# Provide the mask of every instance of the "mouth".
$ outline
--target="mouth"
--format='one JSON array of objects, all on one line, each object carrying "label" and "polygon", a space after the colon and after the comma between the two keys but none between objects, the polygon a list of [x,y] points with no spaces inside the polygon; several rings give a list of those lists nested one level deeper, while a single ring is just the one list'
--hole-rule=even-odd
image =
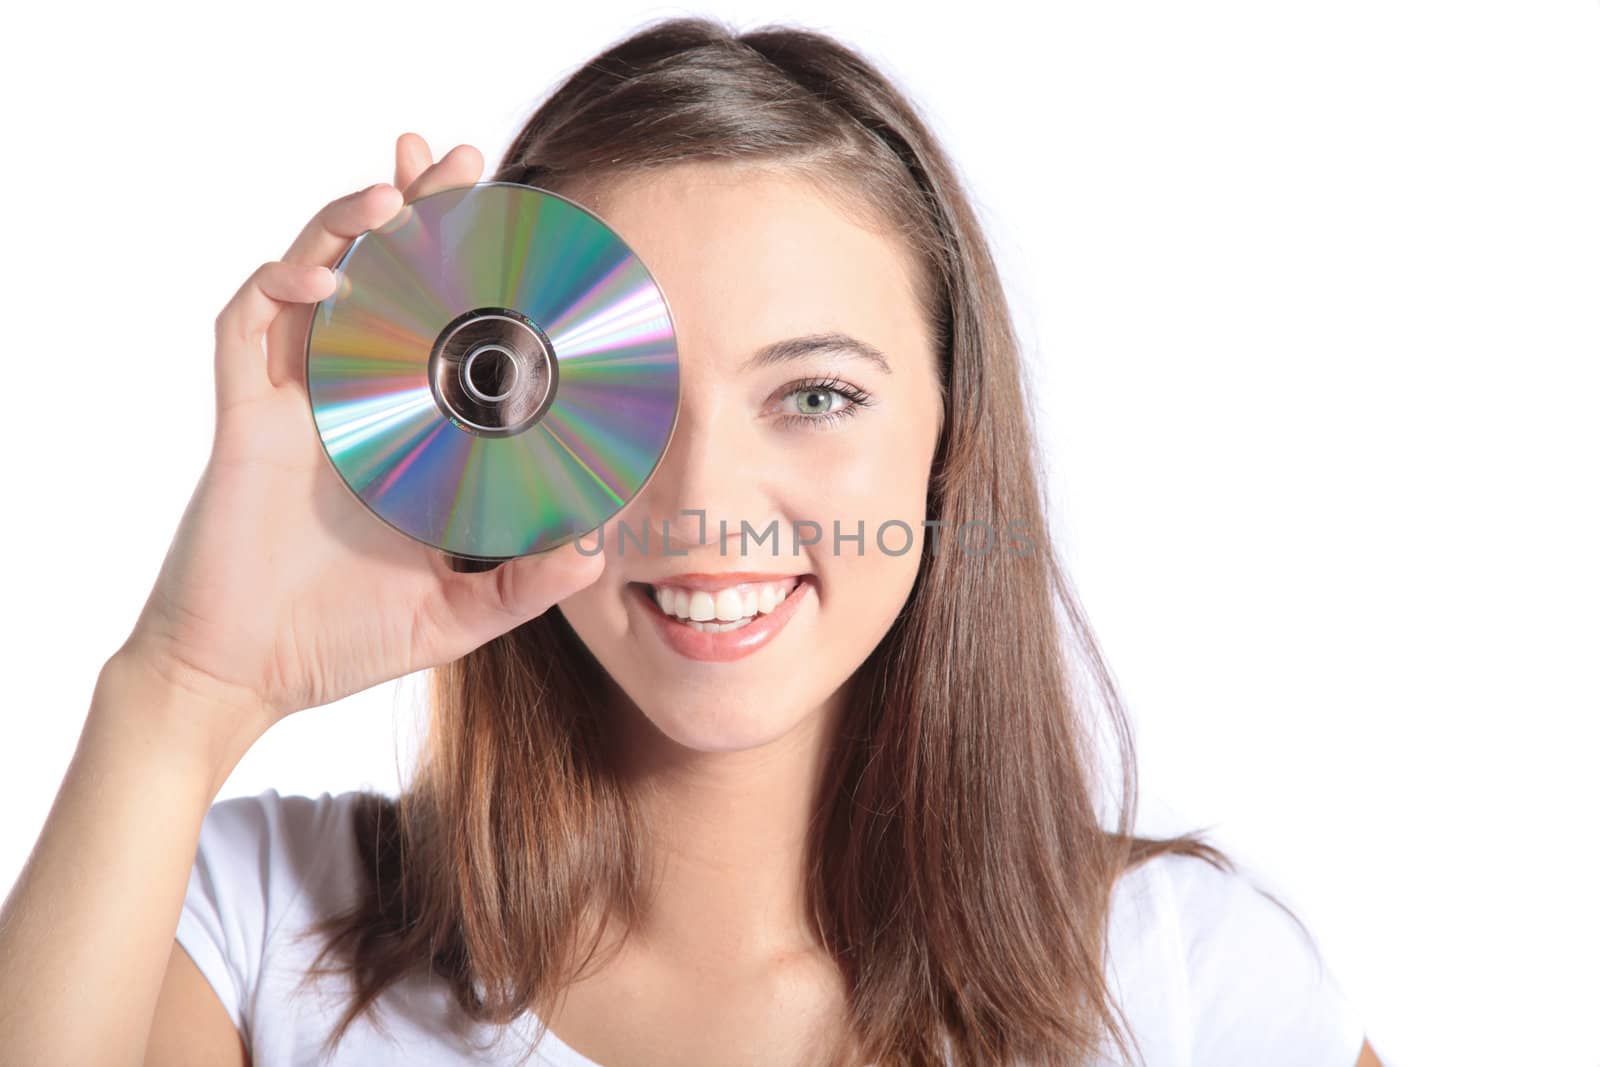
[{"label": "mouth", "polygon": [[650,627],[672,652],[700,661],[724,662],[750,655],[770,641],[785,627],[816,584],[815,575],[805,574],[764,582],[748,582],[713,591],[636,582],[627,583],[627,600],[650,618]]}]

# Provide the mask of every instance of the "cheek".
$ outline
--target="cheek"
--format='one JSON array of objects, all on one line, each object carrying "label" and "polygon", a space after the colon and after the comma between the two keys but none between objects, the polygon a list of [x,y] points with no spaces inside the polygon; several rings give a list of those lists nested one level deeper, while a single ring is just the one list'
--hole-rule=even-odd
[{"label": "cheek", "polygon": [[[873,547],[875,523],[897,518],[915,528],[925,516],[926,495],[939,417],[931,385],[913,394],[897,395],[864,414],[844,417],[843,424],[830,429],[799,431],[779,443],[763,465],[771,472],[782,472],[784,498],[823,526],[831,534],[832,519],[839,519],[843,530],[854,532],[857,519],[865,521],[869,548]],[[906,542],[903,527],[884,531],[885,546],[896,551]]]},{"label": "cheek", "polygon": [[[828,467],[826,474],[814,478],[804,496],[803,516],[823,526],[826,562],[838,561],[841,565],[870,564],[875,559],[894,567],[896,559],[915,559],[924,517],[928,474],[926,464],[904,461],[906,457],[891,454],[863,455],[858,453],[840,459]],[[835,550],[834,523],[838,523],[839,543]],[[860,541],[844,539],[860,533]]]},{"label": "cheek", "polygon": [[[825,637],[861,660],[879,640],[903,606],[917,575],[925,533],[923,526],[930,458],[921,444],[901,440],[864,450],[859,444],[838,450],[824,473],[816,477],[794,511],[798,518],[810,519],[822,527],[821,542],[813,549],[820,580]],[[839,537],[833,535],[837,521]]]},{"label": "cheek", "polygon": [[[592,651],[598,652],[627,636],[628,625],[621,574],[635,555],[632,542],[626,559],[619,557],[617,547],[622,536],[619,528],[626,523],[631,532],[642,537],[648,528],[653,539],[659,536],[660,520],[654,520],[641,508],[642,498],[635,498],[628,506],[603,525],[599,537],[605,548],[605,569],[598,580],[564,598],[557,606],[574,630]],[[581,540],[586,547],[593,548],[597,535],[587,532]],[[652,539],[653,550],[658,543]]]},{"label": "cheek", "polygon": [[623,637],[626,626],[626,617],[620,590],[612,587],[612,582],[602,579],[571,594],[559,602],[557,608],[586,645],[600,657],[606,648]]}]

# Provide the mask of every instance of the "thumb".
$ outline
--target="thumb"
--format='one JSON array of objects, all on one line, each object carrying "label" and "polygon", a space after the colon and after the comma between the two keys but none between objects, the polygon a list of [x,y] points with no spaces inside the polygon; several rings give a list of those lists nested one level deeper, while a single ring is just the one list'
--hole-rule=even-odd
[{"label": "thumb", "polygon": [[559,601],[596,581],[605,568],[604,551],[581,551],[577,540],[539,554],[506,560],[490,570],[474,573],[455,573],[446,581],[445,598],[463,639],[468,643],[458,654],[462,654],[547,611]]}]

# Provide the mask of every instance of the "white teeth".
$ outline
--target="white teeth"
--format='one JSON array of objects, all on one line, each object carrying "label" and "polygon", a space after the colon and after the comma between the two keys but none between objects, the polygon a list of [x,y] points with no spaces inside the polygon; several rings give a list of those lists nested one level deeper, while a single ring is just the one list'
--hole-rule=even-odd
[{"label": "white teeth", "polygon": [[742,595],[736,590],[732,588],[725,588],[717,593],[715,597],[715,614],[718,619],[724,621],[735,621],[746,616]]},{"label": "white teeth", "polygon": [[703,590],[689,590],[667,586],[652,586],[655,599],[662,611],[698,629],[714,631],[737,628],[751,621],[756,615],[772,613],[798,584],[797,578],[781,581],[729,587],[713,593]]},{"label": "white teeth", "polygon": [[724,632],[738,629],[751,623],[753,619],[746,618],[734,622],[724,623],[716,623],[692,621],[686,621],[682,624],[703,632]]}]

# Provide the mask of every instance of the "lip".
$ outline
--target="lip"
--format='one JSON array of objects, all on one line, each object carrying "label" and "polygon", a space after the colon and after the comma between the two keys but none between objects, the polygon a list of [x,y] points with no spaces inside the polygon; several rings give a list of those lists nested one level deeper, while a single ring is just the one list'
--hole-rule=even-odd
[{"label": "lip", "polygon": [[717,592],[724,588],[751,583],[773,583],[803,576],[792,573],[744,572],[722,573],[688,573],[676,575],[668,575],[648,580],[649,585],[668,585],[695,591]]},{"label": "lip", "polygon": [[[757,616],[755,620],[739,629],[717,633],[699,631],[678,622],[663,612],[647,584],[629,582],[628,593],[648,615],[656,632],[668,647],[686,658],[704,662],[731,662],[751,655],[771,641],[783,628],[798,609],[803,599],[811,594],[815,575],[800,575],[794,588],[772,613]],[[677,584],[681,576],[667,584]]]}]

